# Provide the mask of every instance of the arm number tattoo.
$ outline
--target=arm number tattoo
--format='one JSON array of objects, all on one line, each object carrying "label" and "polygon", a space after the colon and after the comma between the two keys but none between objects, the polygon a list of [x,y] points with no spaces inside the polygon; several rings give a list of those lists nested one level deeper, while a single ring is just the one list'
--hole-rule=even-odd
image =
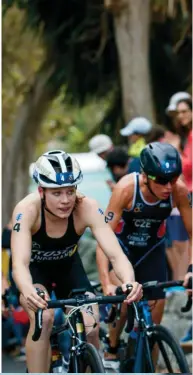
[{"label": "arm number tattoo", "polygon": [[105,222],[108,223],[108,222],[113,220],[114,214],[113,212],[109,211],[107,214],[107,216],[105,216]]}]

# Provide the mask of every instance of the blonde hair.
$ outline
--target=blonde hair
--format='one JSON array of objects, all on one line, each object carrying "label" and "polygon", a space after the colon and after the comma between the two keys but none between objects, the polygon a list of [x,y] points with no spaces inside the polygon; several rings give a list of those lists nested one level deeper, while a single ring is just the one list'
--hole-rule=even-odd
[{"label": "blonde hair", "polygon": [[82,201],[85,197],[85,195],[81,194],[83,193],[77,192],[75,203],[74,209],[76,209],[78,206]]}]

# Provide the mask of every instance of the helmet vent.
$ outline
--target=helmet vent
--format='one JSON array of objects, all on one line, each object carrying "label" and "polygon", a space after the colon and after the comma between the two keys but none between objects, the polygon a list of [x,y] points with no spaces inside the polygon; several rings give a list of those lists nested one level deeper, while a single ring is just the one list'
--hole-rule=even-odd
[{"label": "helmet vent", "polygon": [[160,163],[158,158],[155,156],[153,156],[154,160],[155,160],[157,165],[160,167]]},{"label": "helmet vent", "polygon": [[153,148],[152,144],[149,144],[149,146],[152,150]]},{"label": "helmet vent", "polygon": [[50,155],[57,154],[61,154],[61,151],[51,151],[47,153]]},{"label": "helmet vent", "polygon": [[47,177],[41,174],[39,176],[41,180],[49,184],[51,183],[52,184],[56,184],[57,186],[57,183],[55,181],[51,180]]},{"label": "helmet vent", "polygon": [[61,173],[62,171],[61,167],[58,161],[50,159],[49,160],[50,163],[54,169],[56,173]]},{"label": "helmet vent", "polygon": [[71,157],[68,156],[66,159],[63,157],[65,162],[66,166],[68,172],[72,172],[72,161]]}]

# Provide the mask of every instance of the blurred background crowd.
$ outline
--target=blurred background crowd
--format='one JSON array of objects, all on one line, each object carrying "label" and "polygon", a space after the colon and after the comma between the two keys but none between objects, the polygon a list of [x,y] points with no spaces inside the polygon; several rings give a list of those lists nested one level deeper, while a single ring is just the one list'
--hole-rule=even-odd
[{"label": "blurred background crowd", "polygon": [[[11,311],[2,303],[2,348],[4,353],[18,360],[25,359],[25,340],[29,320],[19,304],[17,289],[12,279],[10,249],[11,224],[10,219],[15,203],[36,188],[30,179],[33,161],[43,152],[53,149],[61,149],[75,154],[83,170],[84,178],[80,191],[97,199],[104,210],[115,183],[127,173],[140,172],[139,159],[140,152],[147,143],[156,141],[167,142],[175,146],[181,154],[183,169],[183,179],[192,194],[192,97],[191,93],[192,19],[192,2],[188,0],[128,0],[124,1],[108,0],[74,0],[36,1],[12,0],[2,4],[2,65],[3,69],[2,88],[2,207],[2,296],[7,289],[11,290],[10,299]],[[167,221],[166,243],[169,279],[183,279],[187,266],[188,237],[178,211],[175,207]],[[80,253],[90,280],[98,280],[95,258],[96,243],[88,230],[80,241]],[[182,346],[191,341],[191,329],[184,330],[185,337],[181,337]],[[60,313],[55,318],[61,319]]]}]

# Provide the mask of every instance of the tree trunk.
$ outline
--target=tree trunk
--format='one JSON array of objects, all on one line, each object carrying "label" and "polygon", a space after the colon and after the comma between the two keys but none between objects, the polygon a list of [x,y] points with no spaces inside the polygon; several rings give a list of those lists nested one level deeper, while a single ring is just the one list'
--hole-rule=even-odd
[{"label": "tree trunk", "polygon": [[119,59],[123,109],[124,118],[126,123],[132,118],[136,116],[142,116],[146,117],[151,121],[153,121],[153,114],[150,79],[148,58],[149,52],[149,36],[150,14],[150,0],[123,0],[121,1],[111,0],[108,5],[114,16],[114,22],[116,41]]},{"label": "tree trunk", "polygon": [[9,146],[7,146],[7,140],[3,148],[4,153],[3,158],[4,161],[2,175],[2,226],[6,225],[10,219],[15,204],[25,196],[27,192],[29,183],[29,165],[32,161],[35,144],[38,134],[43,116],[48,108],[50,102],[54,97],[57,91],[58,90],[48,83],[55,69],[54,65],[43,64],[42,68],[37,74],[31,89],[27,94],[17,116],[14,126],[13,134],[9,142]]}]

